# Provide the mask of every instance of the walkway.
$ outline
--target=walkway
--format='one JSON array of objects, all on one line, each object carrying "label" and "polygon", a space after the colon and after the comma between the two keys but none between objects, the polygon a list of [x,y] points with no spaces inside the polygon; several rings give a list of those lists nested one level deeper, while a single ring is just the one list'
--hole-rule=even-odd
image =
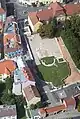
[{"label": "walkway", "polygon": [[50,67],[54,65],[54,66],[58,67],[55,62],[56,60],[55,58],[53,62],[54,63],[48,64],[46,64],[42,59],[41,61],[42,65],[48,67]]},{"label": "walkway", "polygon": [[69,64],[71,71],[71,75],[67,78],[65,79],[65,83],[68,84],[70,84],[76,82],[80,82],[80,75],[75,64],[72,59],[63,41],[61,37],[59,37],[58,40],[58,42],[62,51],[64,58]]}]

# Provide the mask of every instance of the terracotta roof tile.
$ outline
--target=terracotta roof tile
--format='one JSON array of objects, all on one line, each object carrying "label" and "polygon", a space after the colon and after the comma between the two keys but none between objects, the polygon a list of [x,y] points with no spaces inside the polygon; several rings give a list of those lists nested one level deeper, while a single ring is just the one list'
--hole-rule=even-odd
[{"label": "terracotta roof tile", "polygon": [[30,18],[34,26],[37,22],[38,22],[38,20],[37,15],[36,17],[37,12],[29,12],[28,15]]},{"label": "terracotta roof tile", "polygon": [[13,71],[16,69],[16,65],[15,65],[14,61],[10,60],[3,60],[5,61],[0,61],[0,74],[4,74],[4,73],[8,75]]},{"label": "terracotta roof tile", "polygon": [[4,35],[4,44],[5,46],[8,42],[8,41],[12,39],[16,42],[20,42],[20,39],[18,38],[21,38],[14,33],[10,33],[6,35]]},{"label": "terracotta roof tile", "polygon": [[[19,44],[20,40],[20,37],[14,33],[10,33],[6,35],[4,35],[4,51],[5,53],[14,52],[17,50],[21,49],[21,45]],[[13,43],[14,41],[14,46],[12,47],[8,47],[6,46],[10,44],[8,43],[12,40]]]},{"label": "terracotta roof tile", "polygon": [[44,10],[37,12],[37,16],[40,20],[41,21],[46,20],[47,21],[54,16],[53,15],[52,9],[44,9]]},{"label": "terracotta roof tile", "polygon": [[64,105],[57,106],[50,108],[46,109],[47,114],[48,113],[57,112],[61,110],[64,110],[65,109],[65,105],[63,104]]},{"label": "terracotta roof tile", "polygon": [[65,11],[63,7],[60,3],[56,2],[55,3],[51,3],[49,7],[53,9],[53,16],[57,16],[60,15],[65,14]]},{"label": "terracotta roof tile", "polygon": [[64,104],[62,105],[61,105],[49,108],[43,108],[39,109],[39,113],[41,114],[46,113],[48,114],[57,112],[63,110],[65,110],[66,109]]},{"label": "terracotta roof tile", "polygon": [[66,104],[67,107],[72,106],[70,105],[75,106],[76,104],[76,103],[75,99],[71,97],[72,98],[64,100]]},{"label": "terracotta roof tile", "polygon": [[3,22],[0,22],[0,29],[4,28],[3,27]]},{"label": "terracotta roof tile", "polygon": [[41,11],[36,12],[32,12],[28,13],[29,16],[34,26],[39,20],[39,18],[42,22],[44,20],[48,20],[53,17],[60,16],[58,15],[63,15],[67,14],[68,15],[72,15],[76,13],[78,13],[76,14],[80,13],[80,4],[67,4],[66,6],[62,6],[60,3],[56,2],[55,3],[51,3],[48,9],[45,9]]},{"label": "terracotta roof tile", "polygon": [[28,85],[30,86],[28,86],[25,88],[23,90],[25,94],[25,98],[29,101],[35,97],[40,97],[40,96],[36,87],[37,86]]},{"label": "terracotta roof tile", "polygon": [[0,8],[0,14],[6,13],[5,12],[3,8]]},{"label": "terracotta roof tile", "polygon": [[65,11],[66,9],[66,14],[68,15],[79,14],[80,12],[80,4],[79,3],[77,4],[68,4],[64,6]]},{"label": "terracotta roof tile", "polygon": [[62,10],[63,9],[61,4],[58,2],[54,2],[56,3],[52,3],[48,6],[50,7],[54,10]]},{"label": "terracotta roof tile", "polygon": [[23,69],[22,69],[26,79],[31,80],[33,80],[34,79],[32,74],[29,68],[24,67]]}]

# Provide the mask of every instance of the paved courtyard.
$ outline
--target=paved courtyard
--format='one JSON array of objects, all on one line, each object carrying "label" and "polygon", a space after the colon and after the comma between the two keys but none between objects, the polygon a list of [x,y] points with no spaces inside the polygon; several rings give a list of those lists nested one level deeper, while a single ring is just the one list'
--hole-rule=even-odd
[{"label": "paved courtyard", "polygon": [[38,59],[42,59],[44,57],[49,57],[53,56],[57,58],[57,59],[62,58],[63,58],[63,56],[58,43],[56,39],[57,38],[52,39],[48,39],[48,38],[43,39],[37,34],[36,34],[31,37],[33,38],[29,38],[29,42],[35,58],[35,61],[36,59],[38,64]]}]

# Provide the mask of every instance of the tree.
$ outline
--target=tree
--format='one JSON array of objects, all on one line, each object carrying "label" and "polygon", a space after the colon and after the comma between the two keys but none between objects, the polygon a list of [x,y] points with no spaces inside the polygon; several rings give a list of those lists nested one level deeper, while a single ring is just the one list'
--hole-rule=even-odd
[{"label": "tree", "polygon": [[1,98],[1,102],[4,104],[6,104],[10,105],[15,104],[15,102],[14,98],[12,94],[8,94],[5,90],[4,93]]},{"label": "tree", "polygon": [[64,29],[61,33],[62,39],[63,37],[64,42],[66,45],[75,63],[78,68],[80,68],[80,39],[79,41],[80,35],[80,27],[79,29],[80,23],[80,16],[75,16],[77,15],[73,16],[68,20],[66,19],[64,23]]},{"label": "tree", "polygon": [[13,80],[13,79],[8,77],[7,79],[6,77],[5,84],[5,91],[4,89],[3,94],[1,98],[1,102],[4,104],[15,104],[14,96],[12,94]]},{"label": "tree", "polygon": [[46,26],[45,24],[41,25],[40,25],[39,29],[36,31],[41,35],[39,36],[44,37],[45,36],[45,32],[46,28],[45,30]]},{"label": "tree", "polygon": [[45,36],[49,38],[52,38],[53,36],[53,28],[52,24],[46,24],[45,29],[46,29],[45,32]]},{"label": "tree", "polygon": [[38,108],[42,108],[43,106],[42,102],[41,101],[37,103],[36,106]]},{"label": "tree", "polygon": [[80,103],[77,107],[78,112],[80,112]]},{"label": "tree", "polygon": [[25,98],[21,95],[17,96],[15,96],[15,102],[20,105],[26,105],[27,107],[27,104]]},{"label": "tree", "polygon": [[6,91],[10,91],[11,94],[12,90],[13,84],[13,79],[8,77],[7,79],[6,77],[5,83],[6,87]]},{"label": "tree", "polygon": [[57,20],[54,18],[55,19],[51,19],[50,18],[49,23],[45,23],[42,25],[40,27],[37,32],[39,33],[41,37],[46,37],[51,38],[55,37],[57,30]]},{"label": "tree", "polygon": [[34,110],[35,109],[37,108],[36,105],[32,104],[30,105],[30,109]]}]

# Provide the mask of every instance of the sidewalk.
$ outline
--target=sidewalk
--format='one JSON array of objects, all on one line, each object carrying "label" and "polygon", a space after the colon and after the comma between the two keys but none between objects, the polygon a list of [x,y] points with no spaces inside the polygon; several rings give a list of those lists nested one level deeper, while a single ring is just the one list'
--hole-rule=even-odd
[{"label": "sidewalk", "polygon": [[59,37],[58,40],[58,42],[62,51],[64,58],[69,64],[71,71],[71,75],[65,79],[65,83],[68,84],[70,84],[76,82],[80,82],[80,74],[77,69],[77,68],[70,55],[70,54],[67,49],[61,37]]}]

